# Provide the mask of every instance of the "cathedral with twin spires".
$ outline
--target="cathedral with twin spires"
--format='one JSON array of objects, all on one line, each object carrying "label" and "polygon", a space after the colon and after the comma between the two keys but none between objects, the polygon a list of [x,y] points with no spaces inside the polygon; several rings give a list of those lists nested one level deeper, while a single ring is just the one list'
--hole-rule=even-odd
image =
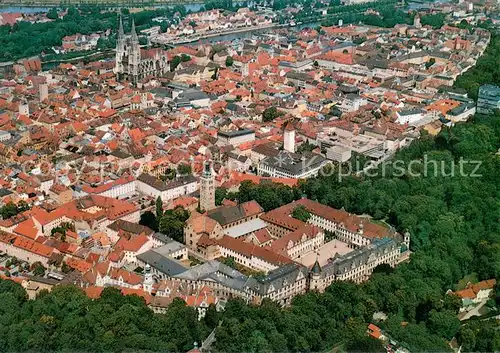
[{"label": "cathedral with twin spires", "polygon": [[115,63],[115,67],[114,71],[118,81],[127,80],[135,85],[140,81],[148,76],[155,77],[161,77],[169,71],[168,59],[166,55],[162,50],[157,48],[146,50],[141,49],[136,31],[134,19],[132,19],[131,33],[128,37],[124,34],[122,18],[120,17],[119,27],[117,39]]}]

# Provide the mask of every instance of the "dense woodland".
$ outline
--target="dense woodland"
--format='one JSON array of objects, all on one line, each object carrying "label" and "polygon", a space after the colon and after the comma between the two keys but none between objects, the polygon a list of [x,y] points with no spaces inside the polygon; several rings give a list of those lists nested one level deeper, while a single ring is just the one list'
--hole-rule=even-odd
[{"label": "dense woodland", "polygon": [[43,292],[37,300],[27,300],[25,290],[15,282],[0,280],[0,351],[52,351],[56,350],[101,352],[108,351],[122,352],[126,349],[132,350],[163,351],[181,352],[191,349],[194,342],[208,335],[210,326],[213,327],[217,321],[215,308],[210,308],[208,315],[204,321],[198,322],[194,309],[185,305],[184,301],[177,299],[170,305],[168,313],[164,315],[156,315],[144,304],[144,300],[137,296],[122,296],[118,289],[105,288],[99,300],[90,300],[81,289],[71,286],[56,287],[50,294]]},{"label": "dense woodland", "polygon": [[[490,44],[484,54],[474,67],[465,72],[463,75],[459,76],[455,82],[454,87],[466,89],[469,97],[477,100],[479,86],[489,83],[495,83],[498,85],[500,81],[500,33],[492,36]],[[485,27],[489,24],[485,23]]]},{"label": "dense woodland", "polygon": [[[291,307],[283,309],[268,301],[261,306],[250,306],[239,300],[231,300],[222,314],[212,311],[205,320],[197,322],[194,310],[177,301],[165,315],[154,315],[139,297],[123,297],[112,289],[106,289],[102,299],[91,301],[77,288],[59,287],[34,301],[27,301],[23,289],[9,280],[0,283],[0,351],[66,349],[95,351],[133,349],[181,351],[191,348],[194,342],[200,342],[222,318],[222,324],[217,330],[215,348],[220,351],[247,351],[252,352],[281,351],[322,351],[341,344],[347,350],[356,350],[361,346],[380,351],[380,343],[366,339],[364,332],[375,311],[382,311],[390,317],[380,325],[394,338],[412,351],[449,351],[447,341],[454,337],[464,344],[465,351],[492,351],[500,349],[500,331],[496,321],[474,321],[461,326],[456,316],[461,301],[444,293],[460,280],[474,271],[479,279],[500,278],[500,232],[498,218],[500,207],[500,158],[495,154],[500,146],[500,116],[476,117],[474,121],[443,130],[436,138],[426,136],[399,152],[395,158],[408,162],[428,156],[429,160],[446,161],[448,167],[461,159],[481,161],[480,177],[434,175],[430,169],[426,176],[391,177],[389,166],[385,177],[349,177],[339,181],[336,175],[309,180],[295,189],[273,184],[255,185],[243,182],[239,193],[230,195],[241,201],[255,199],[267,210],[288,202],[303,195],[337,208],[345,207],[350,212],[371,214],[392,224],[400,231],[409,230],[412,235],[412,260],[393,269],[381,266],[367,283],[358,285],[346,282],[333,283],[323,295],[313,292],[295,298]],[[464,166],[465,172],[472,172],[473,164]]]}]

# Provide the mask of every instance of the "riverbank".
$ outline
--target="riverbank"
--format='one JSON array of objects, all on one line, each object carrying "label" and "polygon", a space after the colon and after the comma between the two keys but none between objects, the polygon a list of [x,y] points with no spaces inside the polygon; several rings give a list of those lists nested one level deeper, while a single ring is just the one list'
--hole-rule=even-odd
[{"label": "riverbank", "polygon": [[[273,24],[272,26],[256,27],[242,29],[228,33],[220,33],[208,36],[187,42],[179,42],[174,44],[170,43],[157,43],[164,46],[170,46],[174,47],[178,45],[182,45],[194,42],[198,40],[208,40],[211,42],[229,42],[238,39],[243,39],[252,37],[256,33],[262,32],[270,29],[285,28],[289,25],[283,25]],[[104,59],[113,57],[115,52],[114,50],[108,50],[104,51],[97,51],[99,52],[92,51],[87,54],[72,58],[65,58],[42,61],[43,68],[46,69],[53,67],[61,63],[77,63],[81,61],[88,62],[90,61]],[[291,29],[300,30],[306,27],[314,27],[318,25],[318,22],[313,22],[311,23],[304,23],[300,24],[295,27],[290,27]]]},{"label": "riverbank", "polygon": [[[271,29],[286,28],[290,26],[286,24],[273,24],[268,26],[258,27],[243,28],[227,32],[217,33],[210,35],[192,39],[188,41],[182,40],[175,43],[161,42],[154,42],[158,45],[175,47],[176,46],[195,42],[201,40],[207,40],[213,43],[222,42],[230,42],[239,39],[251,38],[255,33],[259,33]],[[60,59],[54,58],[47,60],[42,59],[42,66],[44,70],[49,69],[61,63],[71,63],[86,62],[114,57],[115,50],[111,49],[110,50],[98,51],[93,50],[75,57],[65,57],[63,54]],[[296,26],[289,28],[293,30],[300,30],[307,27],[313,28],[319,25],[319,22],[310,22],[306,23],[300,23]]]},{"label": "riverbank", "polygon": [[70,63],[72,64],[80,62],[88,63],[88,62],[105,59],[114,57],[116,50],[111,50],[99,51],[89,51],[89,53],[81,55],[76,57],[68,58],[54,59],[41,62],[43,70],[47,70],[52,68],[62,63]]},{"label": "riverbank", "polygon": [[163,39],[161,35],[157,37],[151,39],[151,42],[155,44],[166,45],[171,45],[173,46],[191,43],[202,40],[218,41],[218,38],[239,34],[250,32],[254,32],[261,31],[278,28],[286,27],[289,25],[272,24],[262,26],[256,26],[234,29],[227,31],[223,31],[202,35],[184,36],[173,40],[169,38]]},{"label": "riverbank", "polygon": [[[188,6],[192,4],[204,4],[204,0],[192,0],[188,1],[182,0],[166,0],[148,1],[137,3],[127,1],[127,2],[120,0],[107,0],[97,3],[92,0],[67,0],[63,3],[57,0],[40,0],[36,1],[18,0],[8,0],[2,2],[0,6],[0,12],[8,12],[1,9],[12,7],[10,8],[28,8],[26,9],[34,8],[44,9],[42,10],[33,12],[47,12],[50,8],[57,7],[80,6],[88,6],[108,8],[127,8],[155,6],[166,6],[184,5]],[[28,11],[19,11],[23,13]]]}]

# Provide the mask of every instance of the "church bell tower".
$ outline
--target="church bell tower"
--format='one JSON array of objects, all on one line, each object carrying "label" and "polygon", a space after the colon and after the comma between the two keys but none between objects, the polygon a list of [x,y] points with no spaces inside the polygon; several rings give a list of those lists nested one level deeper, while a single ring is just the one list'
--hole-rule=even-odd
[{"label": "church bell tower", "polygon": [[124,58],[126,55],[126,39],[124,33],[123,26],[122,17],[123,16],[119,15],[119,27],[117,36],[117,40],[115,58],[115,65],[114,72],[118,81],[125,72],[123,62]]},{"label": "church bell tower", "polygon": [[205,162],[203,172],[200,178],[200,209],[204,211],[208,211],[215,208],[215,177],[212,168],[212,162]]},{"label": "church bell tower", "polygon": [[135,27],[135,23],[133,19],[132,20],[131,37],[130,41],[129,52],[129,59],[128,63],[129,67],[128,69],[129,79],[134,85],[138,85],[137,84],[139,77],[140,52],[139,42]]}]

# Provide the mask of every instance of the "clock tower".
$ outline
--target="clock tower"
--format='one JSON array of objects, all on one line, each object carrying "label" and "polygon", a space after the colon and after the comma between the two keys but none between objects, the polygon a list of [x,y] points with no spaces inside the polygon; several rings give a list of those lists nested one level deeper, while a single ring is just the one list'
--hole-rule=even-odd
[{"label": "clock tower", "polygon": [[200,209],[204,211],[208,211],[215,208],[215,177],[212,168],[212,163],[208,160],[204,165],[203,172],[200,178]]}]

